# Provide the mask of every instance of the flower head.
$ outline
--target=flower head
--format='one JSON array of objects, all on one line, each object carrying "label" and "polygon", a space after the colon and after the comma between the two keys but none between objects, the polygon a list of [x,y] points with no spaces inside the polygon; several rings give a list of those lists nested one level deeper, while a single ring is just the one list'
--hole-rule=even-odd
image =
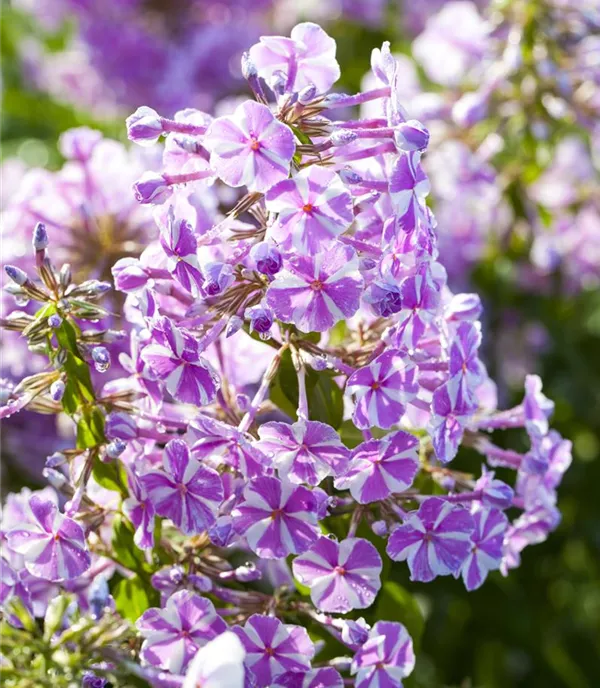
[{"label": "flower head", "polygon": [[415,657],[411,638],[403,625],[399,623],[384,621],[378,621],[370,631],[368,639],[356,653],[352,665],[352,673],[356,675],[356,688],[373,688],[377,686],[402,687],[401,679],[407,677],[412,672],[415,662]]},{"label": "flower head", "polygon": [[293,563],[294,576],[302,583],[310,587],[312,601],[319,610],[334,613],[346,613],[354,609],[367,608],[372,604],[381,585],[380,576],[382,568],[381,558],[373,545],[366,540],[357,538],[348,538],[339,543],[326,537],[321,537],[308,552],[296,558]]},{"label": "flower head", "polygon": [[395,561],[407,560],[412,580],[424,582],[429,582],[439,575],[456,574],[461,568],[471,549],[471,539],[474,529],[474,521],[470,513],[462,507],[454,505],[440,498],[432,497],[423,501],[417,512],[411,512],[405,522],[393,531],[387,544],[387,553]]},{"label": "flower head", "polygon": [[171,440],[166,446],[163,456],[164,470],[155,470],[145,473],[140,480],[157,514],[170,519],[185,535],[198,534],[210,528],[215,522],[217,509],[223,498],[223,489],[221,479],[216,471],[203,465],[191,456],[187,444],[182,440]]}]

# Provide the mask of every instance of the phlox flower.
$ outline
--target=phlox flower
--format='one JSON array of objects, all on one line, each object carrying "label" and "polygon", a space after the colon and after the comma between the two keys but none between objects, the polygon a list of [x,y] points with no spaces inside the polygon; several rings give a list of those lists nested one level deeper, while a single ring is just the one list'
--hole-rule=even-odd
[{"label": "phlox flower", "polygon": [[356,653],[352,665],[352,673],[356,675],[356,688],[401,688],[402,684],[401,679],[411,674],[415,664],[415,658],[412,641],[406,629],[402,624],[388,621],[377,621],[369,633],[369,637]]},{"label": "phlox flower", "polygon": [[380,575],[382,568],[382,560],[374,546],[366,540],[358,538],[348,538],[339,543],[326,537],[321,537],[310,550],[294,560],[293,567],[294,576],[311,590],[311,599],[316,608],[322,611],[343,614],[355,609],[367,608],[372,604],[381,585]]},{"label": "phlox flower", "polygon": [[223,487],[219,474],[190,456],[190,451],[184,440],[171,440],[166,446],[163,456],[164,470],[155,470],[145,473],[141,478],[141,482],[158,515],[168,518],[186,535],[198,534],[210,528],[215,522],[217,510],[223,498]]},{"label": "phlox flower", "polygon": [[460,570],[466,588],[470,591],[479,588],[485,580],[489,571],[500,569],[503,552],[503,541],[508,525],[508,518],[498,509],[484,507],[472,512],[475,527],[471,537],[472,541],[472,546]]},{"label": "phlox flower", "polygon": [[191,293],[198,294],[204,280],[200,270],[197,255],[197,241],[191,226],[186,220],[176,219],[171,208],[167,218],[166,226],[161,227],[160,236],[160,243],[167,257],[167,268],[182,286]]},{"label": "phlox flower", "polygon": [[439,575],[455,574],[460,570],[472,547],[471,539],[474,529],[473,516],[465,509],[435,496],[424,500],[417,511],[410,513],[404,523],[393,531],[388,541],[387,554],[395,561],[407,560],[412,580],[423,582],[429,582]]},{"label": "phlox flower", "polygon": [[237,635],[231,631],[225,631],[199,650],[190,664],[183,683],[182,688],[229,688],[244,688],[245,671],[244,662],[246,654],[244,647]]}]

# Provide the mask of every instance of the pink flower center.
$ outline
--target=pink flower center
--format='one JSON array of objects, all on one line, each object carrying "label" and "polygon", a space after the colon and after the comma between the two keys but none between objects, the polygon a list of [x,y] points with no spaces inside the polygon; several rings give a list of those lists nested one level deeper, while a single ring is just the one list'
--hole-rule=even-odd
[{"label": "pink flower center", "polygon": [[280,508],[275,510],[271,513],[271,519],[274,520],[281,517],[283,513],[283,509]]},{"label": "pink flower center", "polygon": [[182,483],[179,483],[177,486],[177,490],[182,496],[186,494],[188,490],[186,485]]},{"label": "pink flower center", "polygon": [[381,383],[378,381],[374,381],[371,385],[371,389],[373,390],[377,390],[381,387]]},{"label": "pink flower center", "polygon": [[61,538],[59,534],[57,532],[54,536],[54,540],[55,542],[59,542]]},{"label": "pink flower center", "polygon": [[276,651],[272,648],[268,646],[266,646],[264,651],[267,656],[270,657],[274,656],[275,652]]},{"label": "pink flower center", "polygon": [[255,136],[251,136],[250,139],[251,141],[250,148],[255,151],[259,150],[260,146],[260,143]]},{"label": "pink flower center", "polygon": [[334,570],[337,575],[343,576],[346,574],[346,570],[341,566],[336,566]]},{"label": "pink flower center", "polygon": [[310,288],[315,291],[319,291],[323,288],[323,283],[319,280],[314,280],[314,281],[310,283]]}]

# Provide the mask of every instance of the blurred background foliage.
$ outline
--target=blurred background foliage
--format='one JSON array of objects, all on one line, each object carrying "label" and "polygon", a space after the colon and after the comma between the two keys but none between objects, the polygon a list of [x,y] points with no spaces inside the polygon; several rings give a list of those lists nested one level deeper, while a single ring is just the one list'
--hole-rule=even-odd
[{"label": "blurred background foliage", "polygon": [[[545,393],[557,403],[553,426],[574,443],[574,461],[558,493],[563,522],[545,543],[525,549],[522,566],[505,578],[495,571],[481,589],[468,594],[460,582],[445,578],[426,585],[408,582],[407,566],[395,564],[389,576],[397,585],[389,587],[384,601],[386,618],[412,619],[413,628],[420,625],[419,614],[426,618],[416,672],[406,685],[502,688],[514,687],[533,688],[596,688],[600,683],[600,294],[597,289],[570,296],[561,291],[559,278],[550,294],[523,293],[514,280],[515,263],[527,257],[527,248],[517,238],[507,246],[494,249],[474,272],[472,289],[481,294],[486,309],[484,338],[488,368],[498,384],[502,405],[518,404],[522,395],[522,378],[509,374],[514,360],[527,359],[531,371],[541,374]],[[101,119],[32,87],[22,62],[23,48],[32,37],[53,52],[66,46],[74,27],[68,19],[56,32],[42,32],[33,19],[2,1],[1,33],[3,95],[2,104],[2,160],[18,157],[27,165],[57,169],[62,163],[56,144],[60,133],[73,126],[94,126],[115,139],[125,140],[124,115]],[[410,40],[401,33],[397,6],[390,13],[386,31],[339,20],[329,25],[327,31],[338,41],[338,56],[342,69],[342,90],[357,90],[368,67],[371,49],[390,39],[393,51],[410,52]],[[532,325],[544,331],[544,346],[533,357],[528,352],[527,331]],[[457,468],[476,466],[478,462],[466,454],[459,456]],[[513,209],[519,219],[518,188],[512,190]],[[535,155],[528,156],[529,174],[536,177]],[[416,595],[418,611],[404,589]],[[508,338],[505,326],[509,320],[512,324]]]}]

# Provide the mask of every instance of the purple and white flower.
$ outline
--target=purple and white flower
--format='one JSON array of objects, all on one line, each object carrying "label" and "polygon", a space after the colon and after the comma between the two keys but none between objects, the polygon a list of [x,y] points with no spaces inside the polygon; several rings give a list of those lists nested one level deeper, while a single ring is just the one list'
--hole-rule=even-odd
[{"label": "purple and white flower", "polygon": [[131,471],[129,471],[128,477],[129,497],[123,501],[123,511],[135,528],[134,541],[137,546],[142,549],[152,548],[154,543],[154,534],[155,514],[154,505],[149,497],[143,484],[139,477]]},{"label": "purple and white flower", "polygon": [[310,587],[313,604],[321,611],[344,614],[354,609],[362,609],[371,606],[381,585],[382,560],[374,546],[366,540],[357,538],[348,538],[339,543],[327,537],[321,537],[309,551],[295,559],[293,563],[294,576],[303,584]]},{"label": "purple and white flower", "polygon": [[167,219],[166,226],[161,227],[160,242],[167,257],[167,268],[182,286],[194,295],[198,293],[204,280],[200,270],[197,254],[197,241],[190,224],[185,220],[176,220],[171,207]]},{"label": "purple and white flower", "polygon": [[136,621],[136,627],[144,638],[140,654],[143,661],[148,664],[178,674],[183,673],[198,650],[200,648],[226,630],[226,624],[217,614],[211,601],[188,590],[182,590],[170,596],[164,608],[150,608]]},{"label": "purple and white flower", "polygon": [[334,244],[328,251],[319,253],[313,256],[305,255],[297,255],[287,260],[284,269],[279,272],[267,291],[266,300],[278,318],[284,322],[293,323],[303,332],[323,332],[339,321],[350,317],[355,314],[359,307],[363,281],[358,268],[358,258],[352,248],[339,244]]},{"label": "purple and white flower", "polygon": [[161,317],[152,329],[154,341],[142,350],[141,357],[158,379],[162,380],[170,394],[179,401],[200,406],[212,403],[220,386],[219,378],[210,364],[200,356],[199,342],[184,330],[177,327],[169,318]]},{"label": "purple and white flower", "polygon": [[361,429],[375,427],[388,428],[400,421],[406,409],[406,404],[417,395],[419,387],[416,380],[417,370],[413,363],[398,350],[389,349],[377,357],[371,364],[356,371],[347,379],[346,392],[354,396],[356,405],[353,416],[354,424]]},{"label": "purple and white flower", "polygon": [[298,554],[307,550],[318,537],[317,504],[315,498],[307,488],[271,477],[260,477],[250,482],[244,490],[243,499],[232,511],[233,525],[236,532],[245,536],[249,546],[258,556],[269,559],[275,559],[285,557],[291,553]]},{"label": "purple and white flower", "polygon": [[345,474],[335,480],[335,487],[340,490],[349,489],[354,499],[362,504],[380,501],[395,493],[401,493],[411,486],[419,468],[418,457],[419,440],[411,434],[401,431],[397,431],[380,440],[370,440],[359,445],[353,450],[348,468]]},{"label": "purple and white flower", "polygon": [[307,671],[311,668],[310,663],[315,653],[315,648],[306,630],[300,626],[292,625],[285,625],[276,618],[255,614],[249,618],[244,627],[235,627],[234,631],[242,642],[246,651],[245,663],[256,679],[258,688],[268,688],[273,680],[285,672]]},{"label": "purple and white flower", "polygon": [[336,43],[321,27],[314,23],[307,22],[296,25],[292,30],[290,38],[278,36],[262,36],[260,42],[251,47],[249,54],[261,77],[270,83],[282,76],[284,80],[283,89],[287,92],[298,92],[313,85],[318,94],[326,93],[340,77],[340,69],[336,59]]},{"label": "purple and white flower", "polygon": [[439,575],[455,574],[461,569],[472,547],[471,539],[474,529],[474,521],[470,513],[464,508],[437,497],[424,499],[417,512],[410,512],[404,523],[393,531],[388,541],[387,554],[395,561],[407,560],[411,575],[411,581],[429,582]]},{"label": "purple and white flower", "polygon": [[508,519],[500,510],[484,507],[472,512],[475,527],[471,537],[472,543],[471,549],[460,570],[466,588],[470,591],[477,589],[483,584],[489,571],[500,569],[503,552],[503,541],[508,525]]},{"label": "purple and white flower", "polygon": [[233,187],[246,186],[250,192],[265,192],[273,185],[287,178],[291,161],[295,151],[294,135],[286,125],[277,120],[267,106],[253,101],[246,101],[237,107],[233,115],[220,117],[214,120],[206,133],[204,145],[211,153],[210,164],[221,180]]},{"label": "purple and white flower", "polygon": [[32,575],[47,581],[56,582],[74,579],[80,576],[90,567],[91,561],[84,530],[76,521],[60,513],[55,503],[33,495],[29,501],[30,520],[14,528],[7,533],[8,548],[23,556],[26,569]]},{"label": "purple and white flower", "polygon": [[270,237],[285,249],[294,248],[300,252],[313,254],[323,249],[350,226],[354,218],[352,197],[338,175],[331,169],[312,166],[301,171],[292,178],[279,182],[268,191],[265,198],[267,210],[277,213],[277,219],[269,228],[268,232]]},{"label": "purple and white flower", "polygon": [[355,688],[397,688],[402,686],[402,679],[408,676],[414,670],[415,658],[412,641],[405,627],[400,623],[385,621],[378,621],[372,628],[366,641],[357,651],[352,662],[352,673],[356,675]]},{"label": "purple and white flower", "polygon": [[145,473],[140,480],[157,514],[170,519],[186,535],[199,534],[211,527],[215,522],[218,508],[223,498],[223,487],[219,474],[190,456],[190,451],[184,440],[171,440],[166,446],[163,456],[164,470],[155,470]]},{"label": "purple and white flower", "polygon": [[277,422],[271,422],[261,425],[258,432],[260,439],[256,446],[272,460],[280,475],[297,484],[304,483],[314,486],[330,475],[337,476],[346,468],[349,452],[342,442],[337,432],[330,426],[322,422],[301,420],[291,425]]},{"label": "purple and white flower", "polygon": [[396,228],[408,232],[412,232],[419,222],[427,221],[425,199],[430,190],[429,181],[419,162],[421,156],[419,152],[399,154],[394,164],[390,178],[389,190],[395,213]]}]

